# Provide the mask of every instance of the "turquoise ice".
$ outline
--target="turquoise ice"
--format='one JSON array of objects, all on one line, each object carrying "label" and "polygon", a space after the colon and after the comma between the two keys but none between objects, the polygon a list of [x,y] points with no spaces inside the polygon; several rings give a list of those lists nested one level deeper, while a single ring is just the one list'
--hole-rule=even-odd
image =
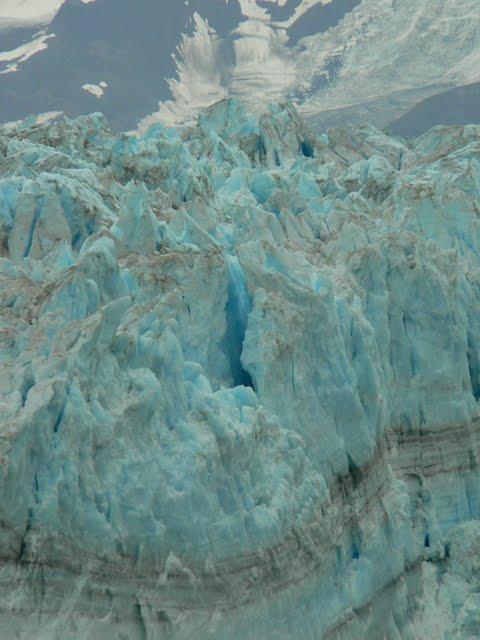
[{"label": "turquoise ice", "polygon": [[273,105],[261,113],[251,113],[239,102],[226,100],[203,112],[196,126],[175,130],[157,126],[141,137],[113,134],[101,114],[42,125],[27,123],[0,130],[0,637],[44,640],[269,639],[363,638],[465,640],[480,630],[480,425],[477,406],[480,395],[480,127],[435,128],[417,140],[403,141],[371,127],[313,133],[290,104]]}]

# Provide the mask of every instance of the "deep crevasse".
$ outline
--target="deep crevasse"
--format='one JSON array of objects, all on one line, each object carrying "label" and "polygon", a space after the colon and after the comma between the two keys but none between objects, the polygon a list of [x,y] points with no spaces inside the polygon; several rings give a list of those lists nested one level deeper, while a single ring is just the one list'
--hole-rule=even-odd
[{"label": "deep crevasse", "polygon": [[314,135],[290,105],[274,105],[255,115],[233,100],[207,109],[196,126],[175,131],[156,125],[141,138],[112,135],[100,114],[46,125],[0,129],[0,262],[1,570],[0,638],[238,638],[469,638],[480,632],[478,565],[480,558],[480,425],[478,411],[480,323],[479,254],[480,127],[436,128],[409,144],[370,127]]}]

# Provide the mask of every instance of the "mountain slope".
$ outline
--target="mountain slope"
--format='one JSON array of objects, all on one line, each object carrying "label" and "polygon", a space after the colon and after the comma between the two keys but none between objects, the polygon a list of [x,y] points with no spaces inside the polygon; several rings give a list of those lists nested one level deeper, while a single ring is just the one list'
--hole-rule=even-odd
[{"label": "mountain slope", "polygon": [[[395,1],[385,0],[292,0],[288,2],[251,0],[193,0],[188,2],[141,0],[135,4],[128,0],[98,0],[86,4],[80,0],[69,0],[63,4],[51,23],[39,34],[22,35],[12,47],[12,31],[8,36],[0,60],[5,75],[0,75],[0,121],[16,120],[34,112],[62,111],[71,117],[97,109],[103,111],[116,129],[134,129],[141,120],[143,129],[154,121],[175,124],[191,122],[202,109],[225,97],[235,96],[259,105],[287,97],[295,102],[303,115],[322,127],[368,122],[383,127],[402,116],[423,100],[456,87],[479,81],[480,6],[476,0]],[[442,118],[440,102],[435,117]],[[30,57],[22,62],[27,48]],[[469,111],[466,104],[463,119]]]}]

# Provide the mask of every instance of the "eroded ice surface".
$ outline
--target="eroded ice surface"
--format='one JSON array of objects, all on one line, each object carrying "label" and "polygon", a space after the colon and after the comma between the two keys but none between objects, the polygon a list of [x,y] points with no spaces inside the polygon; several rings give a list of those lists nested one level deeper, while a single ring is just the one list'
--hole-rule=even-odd
[{"label": "eroded ice surface", "polygon": [[352,134],[335,129],[316,137],[289,105],[274,105],[262,113],[248,113],[238,101],[220,102],[201,115],[196,126],[178,131],[157,125],[140,138],[112,135],[101,114],[46,124],[29,121],[0,130],[0,551],[0,638],[46,639],[231,639],[318,638],[461,639],[476,637],[480,626],[480,512],[478,399],[480,395],[480,234],[479,229],[480,127],[436,128],[408,145],[369,126]]}]

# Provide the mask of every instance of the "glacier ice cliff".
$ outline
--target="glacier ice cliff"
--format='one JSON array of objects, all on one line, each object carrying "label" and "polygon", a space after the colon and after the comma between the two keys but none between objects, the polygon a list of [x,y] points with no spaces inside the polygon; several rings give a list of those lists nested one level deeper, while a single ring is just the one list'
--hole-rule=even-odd
[{"label": "glacier ice cliff", "polygon": [[278,104],[254,114],[237,101],[222,101],[207,109],[193,126],[177,130],[155,125],[140,137],[112,134],[101,114],[44,124],[28,121],[0,131],[0,639],[44,640],[269,639],[470,639],[480,635],[480,126],[438,127],[408,143],[369,126],[315,135],[289,104]]}]

